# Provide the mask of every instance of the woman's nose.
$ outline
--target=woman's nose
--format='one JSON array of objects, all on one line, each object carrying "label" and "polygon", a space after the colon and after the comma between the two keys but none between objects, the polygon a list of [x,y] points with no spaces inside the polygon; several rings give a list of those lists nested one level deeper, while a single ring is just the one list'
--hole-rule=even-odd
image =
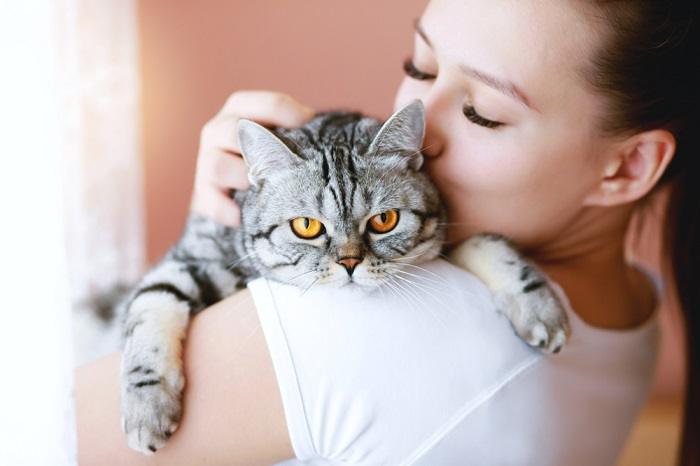
[{"label": "woman's nose", "polygon": [[445,120],[448,115],[446,105],[440,101],[439,96],[428,94],[422,98],[425,108],[426,126],[422,152],[427,157],[438,157],[443,151],[446,143],[445,132]]}]

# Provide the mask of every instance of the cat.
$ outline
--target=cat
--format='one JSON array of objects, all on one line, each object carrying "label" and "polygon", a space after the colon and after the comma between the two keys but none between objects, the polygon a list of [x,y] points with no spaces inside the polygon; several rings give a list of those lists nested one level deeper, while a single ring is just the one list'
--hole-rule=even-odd
[{"label": "cat", "polygon": [[[181,414],[181,395],[184,383],[181,353],[190,316],[244,287],[248,281],[261,276],[300,287],[321,286],[353,286],[368,293],[386,283],[396,271],[438,257],[445,241],[446,216],[435,186],[420,169],[423,161],[421,150],[425,125],[424,107],[418,99],[393,114],[384,124],[355,112],[322,112],[301,128],[269,130],[249,120],[240,120],[237,132],[251,185],[249,190],[234,194],[241,209],[241,226],[235,230],[194,214],[189,218],[181,239],[133,290],[124,306],[124,347],[121,369],[121,398],[122,426],[131,448],[149,455],[162,447],[178,426]],[[476,275],[489,287],[500,310],[509,318],[517,334],[531,345],[550,352],[558,352],[570,332],[564,310],[541,273],[501,235],[485,234],[474,236],[453,250],[451,261]]]}]

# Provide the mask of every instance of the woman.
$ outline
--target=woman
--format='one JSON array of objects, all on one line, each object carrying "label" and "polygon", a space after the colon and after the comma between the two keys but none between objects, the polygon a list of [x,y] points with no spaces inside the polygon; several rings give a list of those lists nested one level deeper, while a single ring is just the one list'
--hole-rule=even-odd
[{"label": "woman", "polygon": [[[670,184],[672,191],[667,243],[688,325],[689,383],[682,457],[684,464],[700,464],[697,421],[697,352],[699,296],[691,281],[691,265],[700,258],[699,187],[690,181],[699,168],[691,136],[695,120],[697,70],[697,8],[686,2],[618,0],[477,1],[433,0],[417,24],[415,54],[405,65],[407,76],[397,93],[396,108],[416,97],[426,106],[425,168],[441,190],[452,223],[448,238],[453,244],[484,230],[511,236],[564,291],[571,305],[573,339],[560,355],[537,359],[501,385],[483,384],[489,395],[481,400],[474,425],[453,446],[446,435],[398,463],[413,464],[613,464],[645,395],[654,361],[655,290],[641,270],[624,262],[623,241],[634,208],[658,187]],[[413,433],[411,422],[389,426],[376,437],[363,431],[345,432],[355,414],[363,420],[371,410],[374,392],[359,413],[345,411],[335,420],[312,394],[314,381],[297,380],[312,358],[304,351],[330,352],[330,362],[345,355],[331,352],[332,343],[279,347],[283,338],[274,331],[303,332],[290,321],[272,325],[270,316],[283,319],[293,305],[278,300],[274,309],[264,291],[255,286],[252,293],[246,290],[202,313],[192,325],[184,355],[188,381],[182,425],[163,450],[148,458],[128,451],[118,425],[117,355],[80,371],[77,386],[79,444],[82,463],[187,464],[270,464],[315,450],[317,464],[395,464],[366,459],[391,442],[389,432]],[[314,112],[288,97],[266,92],[242,92],[234,94],[203,130],[192,208],[226,223],[235,223],[238,208],[226,200],[227,189],[246,189],[245,168],[233,136],[237,120],[244,117],[274,125],[297,126]],[[482,331],[495,337],[489,349],[496,357],[515,354],[528,364],[532,360],[492,321],[486,319]],[[460,284],[479,295],[478,285],[453,270],[439,269],[451,286],[447,299],[458,299]],[[421,406],[398,408],[428,415],[440,410],[444,400],[415,397]],[[453,451],[477,438],[470,457],[429,456]],[[295,381],[306,405],[296,412],[288,392]],[[285,350],[298,365],[296,379],[280,361]],[[471,380],[492,366],[473,358]],[[358,456],[357,444],[369,437],[379,442]],[[333,450],[338,456],[323,455],[338,445],[338,434],[346,435],[344,451]],[[438,353],[433,361],[437,365],[463,356]],[[413,355],[423,349],[418,342],[404,350]],[[474,315],[488,311],[484,300]],[[300,424],[298,412],[309,414]]]}]

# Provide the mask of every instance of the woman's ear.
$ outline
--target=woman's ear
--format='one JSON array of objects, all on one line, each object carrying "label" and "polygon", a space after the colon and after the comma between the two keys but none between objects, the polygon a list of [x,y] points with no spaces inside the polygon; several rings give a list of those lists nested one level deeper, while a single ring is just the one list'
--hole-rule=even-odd
[{"label": "woman's ear", "polygon": [[645,196],[656,184],[673,157],[676,147],[675,137],[668,130],[657,129],[635,134],[616,146],[615,150],[606,158],[600,174],[600,180],[593,191],[584,199],[584,205],[591,206],[613,206],[633,202]]}]

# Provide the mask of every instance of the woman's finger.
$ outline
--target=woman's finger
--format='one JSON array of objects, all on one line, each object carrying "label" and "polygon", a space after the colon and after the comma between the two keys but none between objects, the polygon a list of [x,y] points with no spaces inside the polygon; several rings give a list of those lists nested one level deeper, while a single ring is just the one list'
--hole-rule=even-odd
[{"label": "woman's finger", "polygon": [[209,156],[211,157],[210,166],[210,177],[207,177],[221,189],[232,188],[238,190],[246,190],[249,186],[249,181],[247,175],[247,168],[243,158],[220,151],[213,151]]},{"label": "woman's finger", "polygon": [[240,118],[233,114],[223,115],[219,114],[204,125],[201,132],[200,143],[200,150],[208,150],[212,148],[219,148],[233,153],[240,154],[237,135],[237,124]]},{"label": "woman's finger", "polygon": [[190,210],[204,216],[208,217],[221,224],[237,228],[240,224],[240,209],[233,199],[230,198],[226,192],[211,186],[203,186],[196,190],[193,196]]},{"label": "woman's finger", "polygon": [[239,118],[251,119],[264,125],[290,127],[300,126],[309,120],[315,113],[313,109],[302,104],[291,96],[279,92],[252,90],[238,91],[231,94],[220,111],[218,115],[235,115]]}]

